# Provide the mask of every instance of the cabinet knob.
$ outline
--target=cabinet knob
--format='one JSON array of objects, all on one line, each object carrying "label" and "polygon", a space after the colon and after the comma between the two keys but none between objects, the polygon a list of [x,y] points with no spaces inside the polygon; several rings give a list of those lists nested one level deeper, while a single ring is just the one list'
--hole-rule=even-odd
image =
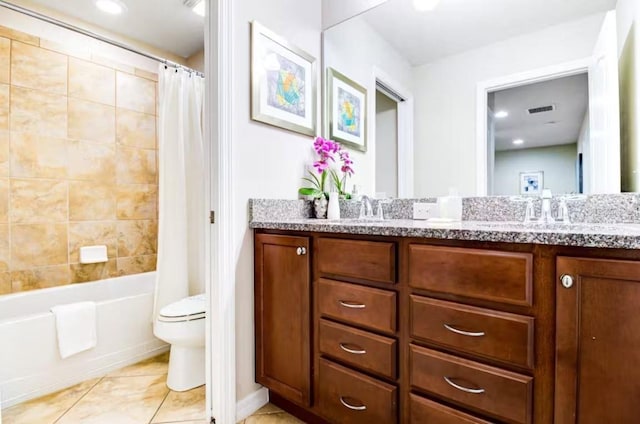
[{"label": "cabinet knob", "polygon": [[562,275],[560,279],[563,286],[563,287],[568,289],[572,287],[574,283],[573,277],[569,275],[565,274],[563,275]]},{"label": "cabinet knob", "polygon": [[296,250],[297,256],[306,255],[307,251],[305,247],[298,247]]}]

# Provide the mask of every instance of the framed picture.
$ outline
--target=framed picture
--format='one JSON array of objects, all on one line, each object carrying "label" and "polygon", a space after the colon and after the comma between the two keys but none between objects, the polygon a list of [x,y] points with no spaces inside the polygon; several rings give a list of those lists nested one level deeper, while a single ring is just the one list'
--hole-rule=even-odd
[{"label": "framed picture", "polygon": [[328,68],[327,82],[328,97],[327,112],[329,123],[329,138],[339,142],[344,145],[363,152],[367,152],[367,130],[366,126],[367,120],[367,90],[347,77],[332,68]]},{"label": "framed picture", "polygon": [[533,172],[520,172],[520,195],[541,195],[544,187],[544,180],[543,171],[537,171]]},{"label": "framed picture", "polygon": [[268,124],[311,136],[316,136],[316,59],[304,51],[293,46],[284,39],[254,21],[251,25],[252,42],[251,49],[251,81],[252,119]]}]

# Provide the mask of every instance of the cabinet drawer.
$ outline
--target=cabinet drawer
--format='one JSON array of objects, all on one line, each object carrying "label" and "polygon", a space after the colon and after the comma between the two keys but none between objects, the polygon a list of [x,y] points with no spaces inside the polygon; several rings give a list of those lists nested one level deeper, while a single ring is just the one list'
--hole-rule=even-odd
[{"label": "cabinet drawer", "polygon": [[396,329],[396,293],[389,291],[366,287],[324,279],[320,279],[318,285],[318,307],[321,315],[356,324],[389,333],[394,333]]},{"label": "cabinet drawer", "polygon": [[510,304],[528,306],[532,305],[532,269],[533,255],[528,253],[515,253],[475,249],[440,247],[415,244],[410,244],[409,249],[409,284],[415,288]]},{"label": "cabinet drawer", "polygon": [[392,379],[396,379],[397,342],[393,339],[381,336],[321,319],[319,323],[319,349],[322,354],[338,359],[355,367],[375,373]]},{"label": "cabinet drawer", "polygon": [[411,336],[457,349],[525,367],[533,368],[534,345],[534,318],[514,314],[506,313],[412,295],[410,299],[410,322]]},{"label": "cabinet drawer", "polygon": [[395,243],[326,238],[318,238],[317,243],[316,255],[319,273],[393,284],[396,280],[395,276],[396,272]]},{"label": "cabinet drawer", "polygon": [[366,376],[323,359],[320,359],[319,367],[318,396],[318,407],[322,415],[326,417],[330,422],[343,424],[358,423],[397,423],[397,388],[391,385]]},{"label": "cabinet drawer", "polygon": [[532,400],[533,378],[460,358],[417,346],[411,344],[410,351],[410,379],[412,387],[420,389],[437,396],[510,423],[530,423],[532,419]]},{"label": "cabinet drawer", "polygon": [[410,398],[410,404],[411,424],[423,424],[427,423],[432,424],[490,424],[489,422],[470,415],[416,395],[411,393]]}]

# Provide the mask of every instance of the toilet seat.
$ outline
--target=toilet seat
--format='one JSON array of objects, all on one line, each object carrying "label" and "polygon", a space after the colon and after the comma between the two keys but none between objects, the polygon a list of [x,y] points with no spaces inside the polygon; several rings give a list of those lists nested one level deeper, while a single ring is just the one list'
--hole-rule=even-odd
[{"label": "toilet seat", "polygon": [[189,297],[170,304],[161,309],[158,317],[158,321],[167,322],[184,322],[202,319],[206,318],[206,303],[204,294]]}]

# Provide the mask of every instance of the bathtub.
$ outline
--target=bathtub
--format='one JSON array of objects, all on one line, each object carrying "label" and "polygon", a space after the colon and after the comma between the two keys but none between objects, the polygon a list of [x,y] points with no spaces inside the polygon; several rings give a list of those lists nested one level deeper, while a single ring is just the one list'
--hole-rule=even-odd
[{"label": "bathtub", "polygon": [[[101,376],[111,371],[168,350],[168,345],[154,337],[152,329],[152,315],[155,272],[151,272],[81,284],[77,284],[0,296],[0,400],[3,408],[65,388],[88,379]],[[93,300],[97,303],[97,347],[62,360],[58,351],[54,315],[49,311],[53,305]]]}]

